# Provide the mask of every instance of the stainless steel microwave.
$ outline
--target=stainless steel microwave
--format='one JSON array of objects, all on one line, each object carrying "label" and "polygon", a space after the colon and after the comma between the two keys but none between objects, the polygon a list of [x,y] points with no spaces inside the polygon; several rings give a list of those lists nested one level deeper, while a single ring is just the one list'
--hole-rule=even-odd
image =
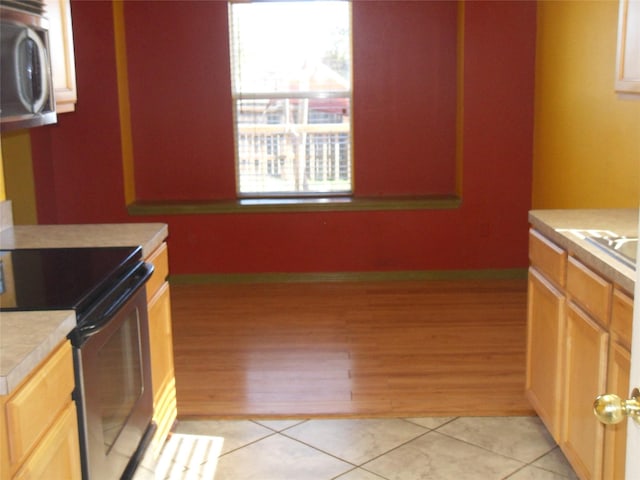
[{"label": "stainless steel microwave", "polygon": [[48,35],[48,22],[44,15],[44,8],[42,0],[0,0],[0,131],[21,128],[29,128],[53,123],[57,121],[53,88]]}]

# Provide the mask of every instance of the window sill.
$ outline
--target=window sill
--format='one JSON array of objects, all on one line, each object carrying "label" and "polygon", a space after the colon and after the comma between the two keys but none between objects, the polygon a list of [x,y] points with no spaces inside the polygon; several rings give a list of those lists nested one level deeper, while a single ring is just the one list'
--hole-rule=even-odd
[{"label": "window sill", "polygon": [[246,199],[202,201],[176,201],[136,202],[127,206],[128,212],[131,216],[153,215],[178,215],[211,214],[311,212],[354,211],[424,210],[449,209],[458,209],[461,204],[461,199],[454,195],[431,196],[381,197],[335,197]]}]

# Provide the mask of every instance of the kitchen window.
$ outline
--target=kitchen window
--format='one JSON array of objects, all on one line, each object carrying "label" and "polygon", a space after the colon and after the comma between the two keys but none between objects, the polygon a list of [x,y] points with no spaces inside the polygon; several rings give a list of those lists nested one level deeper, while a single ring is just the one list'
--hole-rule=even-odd
[{"label": "kitchen window", "polygon": [[230,2],[229,14],[232,84],[234,114],[237,192],[240,197],[286,197],[338,195],[352,193],[351,112],[351,6],[348,1],[259,2],[251,3]]}]

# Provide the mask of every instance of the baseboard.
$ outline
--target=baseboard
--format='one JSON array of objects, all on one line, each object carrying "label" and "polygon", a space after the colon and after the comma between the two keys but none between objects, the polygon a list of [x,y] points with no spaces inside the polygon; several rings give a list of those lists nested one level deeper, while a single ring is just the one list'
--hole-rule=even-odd
[{"label": "baseboard", "polygon": [[392,281],[422,281],[445,280],[492,280],[525,279],[527,274],[527,268],[508,269],[456,270],[397,271],[351,272],[268,273],[188,274],[170,275],[170,284],[240,283],[308,283],[331,282],[369,282]]}]

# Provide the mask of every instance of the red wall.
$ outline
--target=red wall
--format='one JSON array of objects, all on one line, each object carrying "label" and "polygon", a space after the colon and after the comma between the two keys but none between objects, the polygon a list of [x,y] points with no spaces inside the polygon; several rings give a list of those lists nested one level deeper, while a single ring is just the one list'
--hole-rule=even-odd
[{"label": "red wall", "polygon": [[76,113],[60,114],[56,125],[31,130],[32,155],[37,201],[38,218],[40,223],[74,223],[103,222],[126,219],[126,208],[123,201],[123,181],[120,142],[120,134],[113,34],[112,6],[109,1],[83,2],[72,2],[72,10],[76,63],[76,77],[79,100]]},{"label": "red wall", "polygon": [[[472,269],[525,267],[527,263],[527,212],[530,208],[536,3],[532,2],[468,2],[465,7],[463,199],[459,210],[256,214],[181,215],[151,218],[127,216],[124,203],[111,8],[110,2],[73,1],[72,6],[79,102],[75,113],[61,115],[58,125],[32,130],[32,144],[40,223],[143,221],[169,222],[172,273],[316,272]],[[199,14],[187,22],[178,15],[167,18],[168,9],[137,2],[125,3],[137,195],[141,199],[189,199],[230,198],[233,194],[233,158],[228,65],[220,60],[227,55],[226,28],[219,11],[226,2],[194,2]],[[404,56],[397,46],[405,40],[381,20],[401,15],[392,2],[354,2],[354,94],[354,134],[357,195],[451,192],[454,179],[450,133],[440,128],[436,117],[424,118],[425,105],[440,113],[444,123],[450,123],[451,86],[440,86],[420,57]],[[381,141],[381,133],[394,136],[406,148],[401,157],[417,158],[406,177],[391,177],[394,147]],[[430,15],[414,9],[401,30],[417,32]],[[427,5],[449,19],[444,2],[401,2],[408,10]],[[443,61],[439,68],[449,69],[444,52],[452,45],[432,42],[438,49],[425,49],[425,55],[435,55]],[[131,27],[144,20],[149,37],[132,39]],[[420,134],[406,136],[405,118],[415,122]],[[423,80],[441,91],[436,95],[422,94]],[[359,162],[366,163],[368,169],[358,169]],[[427,33],[420,40],[428,43]]]},{"label": "red wall", "polygon": [[136,195],[139,200],[198,200],[231,198],[235,196],[233,125],[229,47],[227,27],[227,1],[164,1],[154,3],[151,9],[148,2],[125,2],[125,15],[132,131],[135,163]]},{"label": "red wall", "polygon": [[364,196],[428,194],[455,194],[455,146],[457,17],[458,7],[457,2],[396,2],[373,2],[361,1],[353,3],[352,13],[353,33],[353,78],[355,177],[355,194]]},{"label": "red wall", "polygon": [[[168,1],[158,3],[150,10],[147,2],[127,2],[125,6],[127,49],[135,163],[137,197],[140,201],[235,198],[234,154],[227,2]],[[455,143],[457,4],[453,2],[393,2],[354,2],[353,7],[353,89],[355,194],[363,196],[455,193]]]}]

